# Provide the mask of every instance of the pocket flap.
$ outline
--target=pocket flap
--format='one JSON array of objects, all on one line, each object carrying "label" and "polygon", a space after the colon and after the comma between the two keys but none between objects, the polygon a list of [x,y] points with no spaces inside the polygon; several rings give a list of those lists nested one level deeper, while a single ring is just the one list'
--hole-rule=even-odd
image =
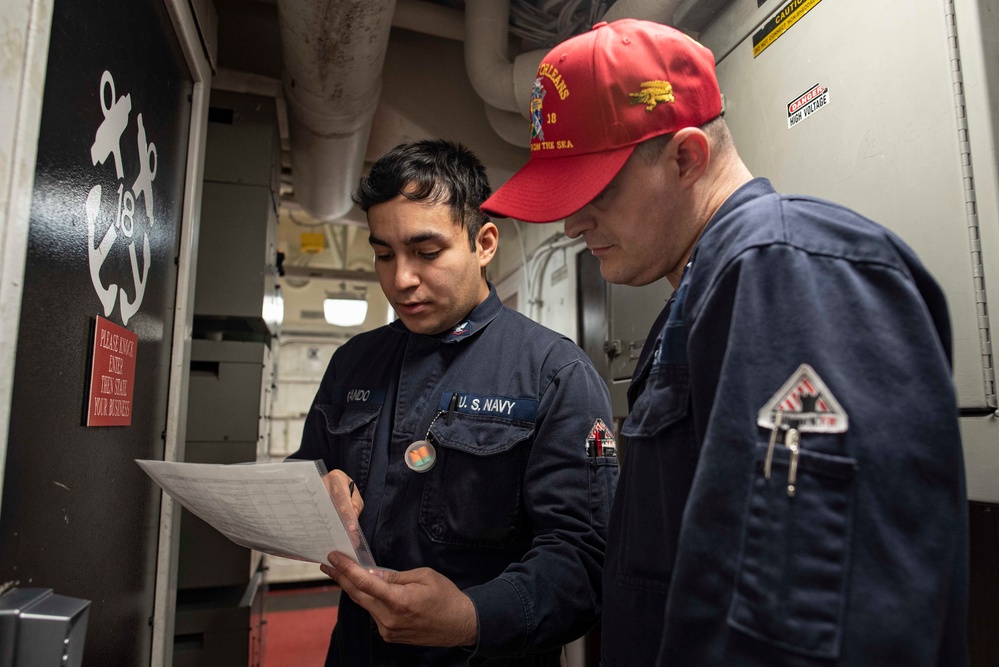
[{"label": "pocket flap", "polygon": [[366,408],[357,408],[344,410],[341,416],[337,419],[335,407],[331,405],[318,404],[314,407],[324,415],[327,430],[330,434],[339,435],[353,432],[367,425],[378,416],[381,406],[373,406]]},{"label": "pocket flap", "polygon": [[647,381],[647,385],[622,426],[621,433],[625,438],[644,437],[655,437],[671,425],[681,420],[689,414],[689,370],[687,366],[663,366],[654,370]]},{"label": "pocket flap", "polygon": [[474,416],[454,412],[452,422],[449,426],[444,416],[437,419],[430,428],[434,443],[445,447],[480,456],[487,456],[507,451],[530,437],[534,430],[532,425],[489,417]]}]

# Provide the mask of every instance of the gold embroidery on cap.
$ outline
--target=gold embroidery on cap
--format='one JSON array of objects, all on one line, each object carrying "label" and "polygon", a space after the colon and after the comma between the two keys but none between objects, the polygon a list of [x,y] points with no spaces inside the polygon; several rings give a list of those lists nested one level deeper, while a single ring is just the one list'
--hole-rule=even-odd
[{"label": "gold embroidery on cap", "polygon": [[658,80],[642,82],[640,91],[635,93],[629,93],[629,97],[632,105],[637,104],[646,104],[646,111],[651,111],[660,103],[672,103],[675,99],[672,90],[672,86],[668,81]]}]

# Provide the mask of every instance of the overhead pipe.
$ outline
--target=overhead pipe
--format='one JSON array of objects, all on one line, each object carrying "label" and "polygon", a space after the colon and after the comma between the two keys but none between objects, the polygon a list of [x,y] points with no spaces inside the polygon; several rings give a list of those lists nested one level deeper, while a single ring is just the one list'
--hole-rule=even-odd
[{"label": "overhead pipe", "polygon": [[457,41],[463,41],[465,37],[465,30],[464,17],[461,11],[423,0],[396,0],[396,6],[392,22],[393,27],[399,27],[423,34],[435,36]]},{"label": "overhead pipe", "polygon": [[372,121],[379,99],[382,72],[396,0],[278,0],[278,15],[283,57],[283,89],[288,108],[295,200],[318,220],[335,220],[347,214],[352,206],[350,195],[361,175]]},{"label": "overhead pipe", "polygon": [[[533,84],[538,67],[549,49],[534,50],[517,55],[511,63],[509,56],[509,0],[465,0],[465,38],[464,47],[467,73],[474,89],[486,105],[487,120],[498,136],[513,144],[524,147],[529,145],[528,126],[521,120],[530,118],[530,102]],[[611,21],[623,18],[637,18],[671,25],[673,14],[682,0],[618,0],[605,12],[603,20]]]},{"label": "overhead pipe", "polygon": [[518,113],[510,111],[504,111],[496,107],[484,104],[485,113],[487,121],[493,130],[500,138],[513,145],[523,148],[530,148],[530,133],[528,129],[528,122]]},{"label": "overhead pipe", "polygon": [[[518,69],[516,62],[535,57],[536,51],[521,54],[511,63],[509,56],[509,0],[465,0],[465,16],[466,38],[464,45],[466,67],[472,86],[485,103],[500,110],[517,112],[529,118],[529,95],[523,100],[518,100],[515,89],[516,74],[525,69],[523,65]],[[532,81],[545,52],[542,52],[530,73]]]},{"label": "overhead pipe", "polygon": [[[350,196],[362,172],[371,125],[378,103],[383,65],[397,3],[393,0],[277,0],[284,66],[282,81],[287,106],[296,202],[318,220],[337,220],[349,214],[352,208]],[[433,20],[453,39],[465,38],[466,67],[474,89],[486,103],[486,118],[498,136],[512,144],[527,147],[529,134],[523,119],[528,118],[531,90],[538,66],[548,50],[542,49],[519,54],[511,63],[508,53],[509,0],[466,0],[463,36],[448,12]],[[607,21],[628,16],[668,23],[680,0],[618,0],[605,15]],[[402,27],[420,29],[439,7],[415,0],[399,0],[401,11],[397,21]]]}]

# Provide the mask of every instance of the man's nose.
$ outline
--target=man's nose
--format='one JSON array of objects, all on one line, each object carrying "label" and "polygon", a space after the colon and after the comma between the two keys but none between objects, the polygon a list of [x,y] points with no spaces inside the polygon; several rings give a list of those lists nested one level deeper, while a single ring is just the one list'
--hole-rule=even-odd
[{"label": "man's nose", "polygon": [[402,291],[418,286],[420,282],[420,278],[415,266],[409,261],[401,260],[396,263],[394,275],[394,284],[397,290]]},{"label": "man's nose", "polygon": [[585,231],[593,227],[592,218],[589,213],[589,204],[578,211],[566,217],[564,224],[564,232],[567,237],[572,238],[577,238]]}]

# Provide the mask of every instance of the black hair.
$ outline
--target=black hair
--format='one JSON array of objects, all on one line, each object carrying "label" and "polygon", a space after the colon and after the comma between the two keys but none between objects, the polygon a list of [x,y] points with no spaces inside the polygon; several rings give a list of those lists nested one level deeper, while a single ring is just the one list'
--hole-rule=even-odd
[{"label": "black hair", "polygon": [[470,247],[474,251],[479,230],[490,218],[478,209],[491,193],[484,166],[474,153],[461,144],[439,139],[421,141],[398,145],[379,159],[371,168],[367,176],[362,178],[352,198],[355,204],[365,212],[372,206],[386,202],[400,195],[412,201],[447,205],[456,224],[465,225]]}]

